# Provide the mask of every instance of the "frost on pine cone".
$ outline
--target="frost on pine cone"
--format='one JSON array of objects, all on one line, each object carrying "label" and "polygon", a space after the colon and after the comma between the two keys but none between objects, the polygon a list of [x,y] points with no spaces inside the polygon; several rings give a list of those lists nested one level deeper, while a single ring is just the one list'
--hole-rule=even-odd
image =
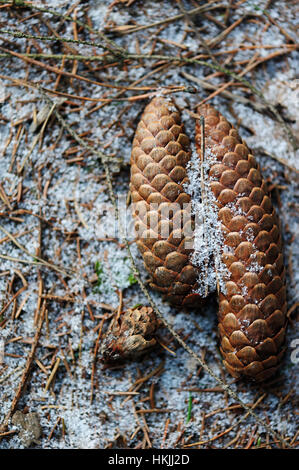
[{"label": "frost on pine cone", "polygon": [[[280,226],[271,202],[270,196],[255,159],[251,154],[246,144],[239,136],[237,132],[219,112],[209,105],[204,105],[198,109],[198,114],[205,117],[205,137],[206,153],[214,159],[208,171],[208,182],[214,197],[224,239],[222,260],[228,271],[219,294],[219,330],[221,341],[221,350],[226,368],[235,378],[244,375],[261,382],[274,374],[278,368],[283,355],[286,329],[286,291]],[[201,126],[198,120],[196,126],[196,142],[199,158],[201,158]]]},{"label": "frost on pine cone", "polygon": [[100,355],[103,362],[110,363],[136,357],[143,354],[156,345],[156,340],[152,337],[156,331],[159,323],[153,310],[151,307],[140,306],[133,309],[129,309],[121,315],[118,321],[113,320],[106,334],[103,339],[100,349]]},{"label": "frost on pine cone", "polygon": [[190,198],[183,186],[188,182],[186,167],[191,157],[189,143],[180,119],[180,115],[173,102],[157,96],[146,107],[136,130],[131,157],[131,182],[130,187],[133,206],[133,213],[136,220],[135,227],[137,234],[137,245],[143,257],[146,268],[152,279],[151,286],[164,294],[166,298],[174,304],[183,305],[194,303],[200,299],[199,295],[195,293],[198,275],[198,270],[190,262],[189,233],[192,237],[192,220],[186,210],[186,206],[190,205]]}]

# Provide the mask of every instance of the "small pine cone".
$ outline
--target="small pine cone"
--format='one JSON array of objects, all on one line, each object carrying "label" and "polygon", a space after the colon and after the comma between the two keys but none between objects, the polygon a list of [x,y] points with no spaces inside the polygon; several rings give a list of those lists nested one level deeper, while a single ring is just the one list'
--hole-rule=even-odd
[{"label": "small pine cone", "polygon": [[133,207],[133,214],[136,220],[135,227],[137,234],[137,245],[143,257],[146,269],[152,277],[151,287],[163,293],[172,304],[185,305],[195,304],[201,297],[194,292],[197,284],[198,270],[190,263],[190,256],[192,244],[193,221],[187,208],[190,210],[190,198],[183,185],[188,182],[186,167],[191,157],[189,143],[180,119],[180,115],[173,102],[164,98],[155,97],[146,107],[137,128],[134,139],[131,157],[131,180],[130,185]]},{"label": "small pine cone", "polygon": [[[208,171],[208,179],[210,188],[215,197],[215,205],[224,239],[222,259],[228,273],[224,278],[224,286],[220,286],[218,315],[221,350],[226,368],[234,377],[247,376],[259,381],[265,380],[277,371],[283,355],[286,330],[286,298],[285,271],[283,261],[281,231],[266,184],[262,177],[258,166],[246,144],[239,136],[237,131],[222,115],[209,105],[205,105],[198,108],[198,114],[205,118],[205,139],[206,153],[214,158]],[[199,156],[201,156],[201,126],[198,120],[196,126],[196,143]]]},{"label": "small pine cone", "polygon": [[133,309],[129,309],[121,315],[117,323],[113,320],[104,338],[100,348],[100,355],[103,361],[109,363],[136,357],[145,353],[151,348],[156,345],[156,340],[152,337],[155,333],[159,325],[159,323],[152,308],[143,306]]}]

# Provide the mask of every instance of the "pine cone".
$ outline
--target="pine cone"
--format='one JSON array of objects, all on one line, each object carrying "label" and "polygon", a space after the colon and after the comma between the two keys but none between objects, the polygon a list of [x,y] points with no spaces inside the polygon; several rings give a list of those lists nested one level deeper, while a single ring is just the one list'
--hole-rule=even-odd
[{"label": "pine cone", "polygon": [[139,356],[145,353],[151,348],[156,345],[156,340],[152,337],[158,327],[159,323],[152,308],[143,306],[128,310],[120,316],[118,322],[112,321],[107,333],[104,337],[100,349],[100,356],[103,362],[109,363]]},{"label": "pine cone", "polygon": [[[204,181],[191,175],[193,179],[190,186],[186,167],[191,158],[189,143],[180,120],[180,116],[173,103],[160,97],[154,99],[145,109],[135,135],[131,159],[131,192],[136,220],[137,243],[152,279],[151,286],[164,294],[173,303],[180,305],[197,304],[211,289],[216,278],[219,295],[219,330],[221,341],[221,350],[226,368],[235,378],[244,375],[259,381],[269,378],[278,368],[283,355],[286,327],[286,292],[280,227],[271,202],[270,195],[254,158],[234,128],[218,112],[207,104],[197,111],[205,117],[206,159],[201,167],[207,173]],[[201,231],[196,232],[193,217],[186,207],[197,203],[197,196],[203,221]],[[198,121],[196,127],[196,144],[199,158],[201,161],[201,127]],[[208,205],[208,216],[212,213],[209,229],[205,231],[205,205]],[[207,190],[207,199],[202,198]],[[170,232],[165,238],[165,230]]]},{"label": "pine cone", "polygon": [[190,205],[190,198],[183,186],[188,182],[186,167],[191,157],[188,138],[181,123],[180,116],[172,101],[157,96],[146,107],[137,128],[133,144],[131,159],[131,182],[130,187],[133,205],[133,214],[136,219],[135,228],[138,234],[137,241],[138,248],[142,254],[146,268],[152,277],[151,287],[163,293],[168,300],[175,304],[184,305],[198,302],[200,296],[195,292],[197,283],[198,271],[190,262],[190,254],[192,249],[187,247],[191,242],[193,223],[186,207]]},{"label": "pine cone", "polygon": [[[283,354],[286,329],[286,298],[285,271],[283,263],[281,231],[267,188],[255,159],[251,154],[246,144],[239,136],[237,132],[222,115],[209,105],[204,105],[198,109],[198,114],[205,117],[205,141],[207,153],[217,160],[212,163],[208,172],[209,185],[215,197],[215,202],[224,238],[222,261],[228,270],[228,274],[224,278],[224,289],[220,289],[219,298],[219,330],[221,341],[221,350],[226,368],[235,377],[248,376],[260,381],[267,379],[278,369]],[[196,143],[199,156],[201,158],[201,126],[198,120],[196,126]]]}]

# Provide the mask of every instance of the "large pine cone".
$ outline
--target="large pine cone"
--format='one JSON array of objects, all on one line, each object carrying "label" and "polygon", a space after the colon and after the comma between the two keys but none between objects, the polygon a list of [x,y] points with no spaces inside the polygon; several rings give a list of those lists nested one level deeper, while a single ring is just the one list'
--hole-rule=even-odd
[{"label": "large pine cone", "polygon": [[[286,326],[286,298],[285,271],[283,263],[281,231],[267,188],[255,159],[236,131],[219,112],[209,105],[204,105],[198,109],[198,114],[205,117],[205,135],[206,153],[213,156],[214,160],[208,172],[208,181],[215,198],[215,204],[221,224],[224,241],[222,260],[228,270],[224,280],[224,290],[220,285],[219,302],[219,331],[221,339],[221,350],[226,368],[235,377],[242,375],[253,377],[258,381],[264,380],[273,375],[279,366],[284,350]],[[196,143],[199,156],[201,158],[201,126],[198,120],[196,126]]]},{"label": "large pine cone", "polygon": [[192,235],[192,220],[188,211],[190,207],[190,197],[183,186],[188,182],[186,167],[191,157],[188,138],[184,132],[179,113],[172,102],[160,97],[155,97],[146,107],[136,130],[131,157],[131,182],[130,187],[133,206],[133,213],[136,219],[135,228],[138,234],[137,243],[139,249],[143,256],[146,269],[150,273],[152,280],[151,287],[165,294],[166,298],[174,304],[183,305],[194,303],[200,299],[199,295],[195,293],[198,271],[190,262],[191,248],[187,247],[191,242],[188,237],[188,233]]}]

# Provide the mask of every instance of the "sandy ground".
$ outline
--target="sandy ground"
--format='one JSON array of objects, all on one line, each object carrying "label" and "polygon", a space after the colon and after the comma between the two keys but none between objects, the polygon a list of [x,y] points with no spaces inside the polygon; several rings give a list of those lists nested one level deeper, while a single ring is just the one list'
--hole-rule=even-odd
[{"label": "sandy ground", "polygon": [[[276,447],[271,435],[251,417],[238,422],[246,414],[190,356],[187,351],[177,345],[166,330],[159,331],[159,338],[172,352],[159,347],[143,358],[116,368],[105,368],[96,357],[97,345],[117,309],[147,303],[135,281],[127,252],[119,239],[113,206],[109,198],[102,164],[95,153],[79,145],[55,117],[39,86],[62,94],[49,94],[67,124],[89,145],[110,157],[113,184],[128,231],[126,236],[134,242],[130,209],[125,212],[128,189],[131,143],[138,120],[148,98],[134,98],[167,86],[196,87],[195,93],[177,92],[174,96],[183,113],[187,132],[192,136],[194,121],[186,112],[211,93],[193,80],[199,79],[216,86],[229,81],[229,77],[215,73],[209,66],[181,65],[155,60],[138,60],[131,63],[107,64],[62,59],[61,54],[94,55],[103,53],[102,48],[83,44],[14,37],[0,31],[0,46],[20,54],[60,54],[59,58],[34,57],[36,61],[87,78],[90,82],[67,76],[9,55],[0,48],[0,255],[0,331],[2,362],[0,366],[0,423],[7,417],[18,391],[42,311],[45,318],[26,388],[22,387],[16,409],[29,413],[36,412],[41,426],[41,436],[37,425],[24,429],[19,421],[11,419],[0,437],[0,448],[83,448],[128,447],[185,448],[188,444],[198,447]],[[203,53],[203,60],[211,61],[194,30],[198,30],[218,61],[239,73],[251,63],[262,61],[244,76],[273,104],[298,138],[298,56],[295,51],[296,31],[295,2],[221,2],[222,7],[194,17],[192,27],[183,17],[169,23],[164,20],[181,13],[175,1],[79,1],[73,9],[70,2],[56,1],[33,3],[58,14],[29,9],[0,8],[0,28],[36,36],[53,36],[104,44],[95,32],[102,32],[131,53],[194,57]],[[298,175],[299,161],[284,127],[268,110],[256,111],[262,101],[245,86],[227,87],[232,97],[217,95],[211,101],[238,129],[253,151],[271,188],[282,225],[287,272],[288,304],[290,310],[298,301],[299,261]],[[218,348],[215,296],[211,296],[203,308],[190,311],[178,311],[166,304],[157,293],[151,294],[167,319],[188,343],[209,365],[249,406],[257,402],[256,413],[295,447],[297,442],[298,420],[296,387],[298,383],[296,309],[291,310],[288,336],[288,351],[280,374],[268,388],[233,380],[224,369]],[[132,242],[131,249],[144,281],[148,279],[136,246]],[[61,18],[67,14],[90,25],[94,32]],[[214,45],[212,40],[236,22],[235,26]],[[45,113],[39,128],[33,125],[42,109]],[[184,2],[186,10],[206,2]],[[156,24],[133,32],[127,27]],[[109,102],[98,102],[98,98],[114,98]],[[108,84],[132,89],[107,88]],[[249,103],[241,103],[240,97],[249,99]]]}]

